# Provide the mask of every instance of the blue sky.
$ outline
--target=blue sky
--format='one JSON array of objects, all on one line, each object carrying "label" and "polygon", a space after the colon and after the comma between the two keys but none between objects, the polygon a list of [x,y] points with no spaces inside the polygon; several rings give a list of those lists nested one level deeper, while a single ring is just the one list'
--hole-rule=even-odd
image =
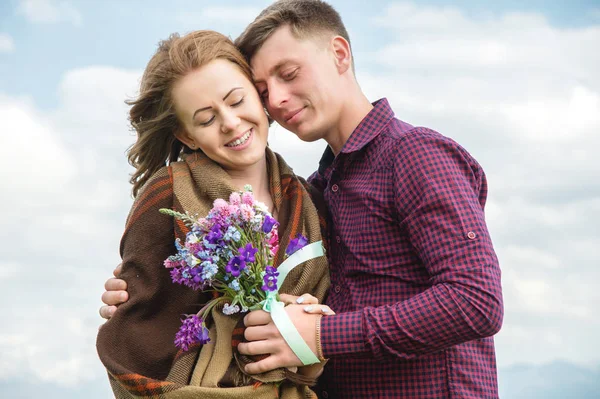
[{"label": "blue sky", "polygon": [[[330,1],[342,15],[352,39],[359,82],[370,100],[387,96],[398,117],[414,125],[425,125],[457,140],[478,159],[487,173],[490,189],[485,215],[502,266],[506,313],[504,326],[496,340],[502,398],[590,398],[600,390],[599,291],[600,237],[596,223],[600,218],[600,161],[596,154],[600,144],[600,7],[599,1],[397,2]],[[102,285],[118,261],[118,244],[131,202],[125,151],[134,139],[127,125],[125,99],[135,95],[139,78],[158,41],[172,33],[211,28],[235,37],[269,1],[148,1],[5,0],[0,5],[0,175],[6,182],[0,202],[0,306],[5,322],[0,325],[0,392],[8,398],[29,398],[34,389],[43,389],[50,398],[107,398],[112,396],[94,347]],[[279,126],[271,128],[270,144],[281,153],[299,174],[306,176],[315,168],[325,143],[304,144]]]}]

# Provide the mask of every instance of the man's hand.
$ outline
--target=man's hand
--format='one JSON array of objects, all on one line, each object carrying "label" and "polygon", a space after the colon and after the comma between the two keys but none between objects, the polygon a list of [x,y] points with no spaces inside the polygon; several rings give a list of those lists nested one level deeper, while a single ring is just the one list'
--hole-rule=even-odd
[{"label": "man's hand", "polygon": [[106,292],[103,293],[101,299],[105,305],[101,306],[99,311],[101,318],[110,319],[119,305],[120,305],[128,300],[127,285],[124,280],[118,279],[118,275],[120,274],[122,265],[120,263],[113,272],[114,277],[108,279],[105,284]]},{"label": "man's hand", "polygon": [[[240,353],[248,355],[271,354],[266,359],[246,365],[245,371],[250,374],[257,374],[284,367],[304,366],[288,345],[273,322],[269,313],[260,310],[250,312],[243,320],[246,326],[245,337],[249,342],[239,344],[238,349]],[[304,310],[305,305],[287,305],[285,309],[296,328],[313,353],[317,354],[316,339],[316,325],[320,314],[308,313]]]}]

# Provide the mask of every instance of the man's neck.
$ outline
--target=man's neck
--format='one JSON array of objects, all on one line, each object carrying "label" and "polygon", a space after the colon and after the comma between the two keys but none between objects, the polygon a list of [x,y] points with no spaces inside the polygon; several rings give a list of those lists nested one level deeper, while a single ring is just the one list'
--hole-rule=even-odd
[{"label": "man's neck", "polygon": [[373,106],[364,94],[357,87],[357,91],[353,92],[344,103],[338,119],[338,122],[334,129],[327,134],[325,139],[331,148],[334,154],[337,156],[356,128],[368,114],[372,110]]}]

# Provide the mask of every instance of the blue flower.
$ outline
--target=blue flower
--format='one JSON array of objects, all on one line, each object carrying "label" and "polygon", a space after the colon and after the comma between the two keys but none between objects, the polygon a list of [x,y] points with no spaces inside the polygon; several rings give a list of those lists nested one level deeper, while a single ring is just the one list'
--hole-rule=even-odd
[{"label": "blue flower", "polygon": [[240,311],[240,307],[238,305],[230,306],[230,304],[226,303],[223,308],[222,312],[226,315],[231,315],[239,312]]},{"label": "blue flower", "polygon": [[229,226],[223,238],[227,241],[231,241],[232,240],[236,242],[240,241],[241,237],[241,233],[240,232],[237,228],[233,226]]},{"label": "blue flower", "polygon": [[234,279],[234,280],[230,282],[228,286],[235,291],[238,292],[242,289],[241,288],[239,281],[236,279]]},{"label": "blue flower", "polygon": [[212,280],[215,275],[217,274],[218,270],[218,266],[215,264],[207,262],[203,263],[202,275],[201,275],[203,280],[208,281]]},{"label": "blue flower", "polygon": [[286,249],[286,253],[289,257],[291,255],[300,249],[307,245],[308,241],[306,237],[299,233],[296,238],[292,239],[289,243],[287,248]]}]

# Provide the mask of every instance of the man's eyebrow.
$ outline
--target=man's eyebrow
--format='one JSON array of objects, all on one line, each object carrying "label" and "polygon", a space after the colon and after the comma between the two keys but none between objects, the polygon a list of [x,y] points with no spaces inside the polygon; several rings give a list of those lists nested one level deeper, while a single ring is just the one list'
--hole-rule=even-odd
[{"label": "man's eyebrow", "polygon": [[[288,63],[291,61],[289,60],[283,60],[271,68],[268,72],[268,76],[274,75],[276,73],[283,67]],[[260,83],[264,82],[264,78],[263,80],[254,80],[254,84]]]},{"label": "man's eyebrow", "polygon": [[[211,109],[213,108],[210,106],[202,108],[196,110],[191,118],[194,119],[197,113]],[[241,87],[236,87],[232,89],[223,97],[223,101],[225,101],[231,93],[232,93],[237,90],[242,89],[244,89]]]}]

